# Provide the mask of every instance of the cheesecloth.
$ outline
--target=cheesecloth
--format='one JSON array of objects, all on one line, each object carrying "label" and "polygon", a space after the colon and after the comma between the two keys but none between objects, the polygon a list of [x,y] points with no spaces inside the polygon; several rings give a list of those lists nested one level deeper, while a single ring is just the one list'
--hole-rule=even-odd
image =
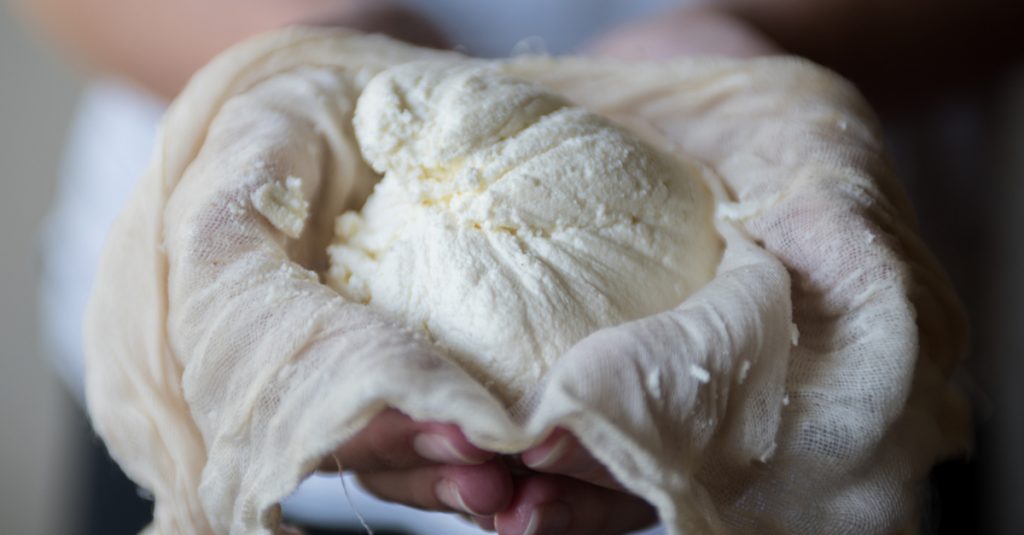
[{"label": "cheesecloth", "polygon": [[[156,497],[153,533],[284,533],[278,504],[334,449],[388,405],[417,419],[454,422],[480,447],[512,454],[537,443],[555,426],[568,427],[625,487],[654,504],[670,533],[913,533],[922,481],[934,461],[966,447],[966,410],[950,379],[965,346],[965,320],[946,279],[915,233],[910,210],[886,162],[878,127],[860,96],[847,82],[809,63],[791,58],[623,63],[575,58],[518,58],[501,63],[504,72],[545,85],[576,103],[616,120],[661,149],[701,161],[718,200],[716,225],[726,246],[715,278],[672,311],[595,333],[570,350],[522,402],[509,409],[419,337],[320,284],[335,216],[362,203],[377,178],[360,158],[350,122],[355,100],[371,76],[389,66],[424,59],[458,60],[462,57],[343,30],[287,29],[240,44],[202,70],[168,111],[153,164],[110,235],[86,324],[87,400],[95,428],[128,475]],[[311,212],[300,228],[279,229],[253,206],[255,192],[286,183],[299,189]]]}]

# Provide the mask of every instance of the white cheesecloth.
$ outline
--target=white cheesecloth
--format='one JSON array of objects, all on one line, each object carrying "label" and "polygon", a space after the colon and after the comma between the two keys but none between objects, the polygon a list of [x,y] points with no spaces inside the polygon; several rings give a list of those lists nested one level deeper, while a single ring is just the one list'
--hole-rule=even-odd
[{"label": "white cheesecloth", "polygon": [[[349,31],[288,29],[235,46],[199,73],[165,116],[156,160],[111,232],[86,324],[86,394],[94,425],[128,475],[155,495],[154,533],[281,533],[279,503],[331,451],[387,405],[418,419],[455,422],[478,446],[503,452],[518,452],[538,442],[555,426],[569,427],[624,486],[655,505],[670,533],[883,533],[914,530],[921,481],[935,460],[964,447],[967,413],[949,380],[964,347],[964,319],[944,277],[914,233],[909,207],[895,184],[871,113],[849,83],[797,59],[721,60],[697,59],[631,64],[573,58],[521,58],[501,63],[505,73],[532,80],[622,124],[662,149],[706,164],[709,186],[718,191],[718,229],[727,245],[715,279],[672,311],[593,334],[567,353],[525,402],[510,412],[470,377],[417,338],[319,283],[335,216],[365,199],[375,179],[355,148],[350,115],[361,88],[376,71],[409,61],[456,56]],[[290,176],[299,176],[313,212],[300,239],[289,239],[251,206],[251,193]]]}]

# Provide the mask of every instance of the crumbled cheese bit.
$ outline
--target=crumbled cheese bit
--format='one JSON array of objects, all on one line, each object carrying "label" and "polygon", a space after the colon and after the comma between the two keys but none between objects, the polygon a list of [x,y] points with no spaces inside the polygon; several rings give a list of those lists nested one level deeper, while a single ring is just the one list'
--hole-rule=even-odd
[{"label": "crumbled cheese bit", "polygon": [[237,202],[232,202],[228,204],[228,209],[231,214],[235,216],[240,216],[244,214],[245,210],[241,204]]},{"label": "crumbled cheese bit", "polygon": [[314,271],[302,267],[296,264],[289,262],[281,264],[278,268],[278,273],[293,279],[319,283],[319,275]]},{"label": "crumbled cheese bit", "polygon": [[358,212],[345,212],[335,220],[335,234],[342,239],[348,240],[362,229],[364,225],[363,219]]},{"label": "crumbled cheese bit", "polygon": [[763,212],[780,201],[782,197],[782,192],[776,192],[761,200],[740,202],[724,203],[719,204],[716,208],[716,217],[721,220],[741,222],[752,218]]},{"label": "crumbled cheese bit", "polygon": [[302,192],[302,180],[296,177],[288,176],[283,187],[279,182],[270,182],[263,185],[251,195],[251,199],[256,209],[271,222],[273,226],[288,236],[294,239],[299,237],[304,229],[306,220],[309,214],[309,204]]},{"label": "crumbled cheese bit", "polygon": [[662,374],[660,368],[650,372],[647,377],[647,388],[656,399],[661,399],[663,394],[662,389]]},{"label": "crumbled cheese bit", "polygon": [[300,294],[291,290],[290,288],[281,288],[275,285],[264,296],[264,302],[267,304],[275,303],[293,298]]},{"label": "crumbled cheese bit", "polygon": [[777,444],[773,442],[765,451],[763,451],[758,459],[762,463],[767,463],[773,456],[777,448]]},{"label": "crumbled cheese bit", "polygon": [[701,367],[694,364],[691,364],[689,369],[690,375],[696,379],[699,383],[705,384],[709,383],[710,379],[710,375],[709,371]]},{"label": "crumbled cheese bit", "polygon": [[748,360],[743,360],[741,364],[739,370],[738,380],[739,384],[744,383],[747,377],[751,367],[751,362]]}]

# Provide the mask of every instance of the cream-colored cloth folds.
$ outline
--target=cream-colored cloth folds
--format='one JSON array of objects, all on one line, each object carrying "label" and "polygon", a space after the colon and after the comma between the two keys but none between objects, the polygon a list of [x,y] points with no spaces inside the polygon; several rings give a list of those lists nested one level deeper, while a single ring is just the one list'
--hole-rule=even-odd
[{"label": "cream-colored cloth folds", "polygon": [[[726,247],[715,278],[673,311],[596,333],[568,352],[524,401],[510,410],[420,338],[320,284],[334,217],[364,200],[376,178],[359,157],[351,126],[354,101],[371,76],[389,66],[422,59],[460,60],[457,54],[429,51],[346,31],[289,29],[252,40],[229,51],[200,72],[166,115],[156,159],[111,234],[86,323],[87,397],[95,427],[127,474],[156,497],[154,533],[282,533],[277,504],[332,450],[388,405],[419,419],[456,422],[480,446],[504,452],[522,451],[557,426],[569,427],[625,486],[656,505],[670,533],[884,533],[914,528],[919,483],[935,460],[964,446],[964,412],[948,380],[963,350],[964,321],[946,281],[917,237],[883,154],[879,133],[857,92],[831,74],[798,59],[685,60],[656,64],[623,64],[581,59],[520,58],[503,63],[504,72],[541,83],[581,105],[615,119],[662,149],[700,161],[719,200],[716,223]],[[299,186],[311,212],[296,240],[253,207],[259,191]]]}]

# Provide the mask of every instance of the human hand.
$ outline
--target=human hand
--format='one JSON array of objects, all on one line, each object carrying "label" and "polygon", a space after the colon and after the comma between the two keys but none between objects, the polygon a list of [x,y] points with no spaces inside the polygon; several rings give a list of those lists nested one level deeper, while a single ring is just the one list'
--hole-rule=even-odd
[{"label": "human hand", "polygon": [[[728,61],[711,70],[737,84],[726,93],[684,93],[654,65],[637,69],[637,86],[613,98],[593,90],[620,75],[617,65],[607,76],[588,71],[582,83],[571,69],[537,75],[582,103],[634,125],[667,151],[683,148],[709,165],[729,190],[720,219],[727,249],[715,279],[678,309],[596,333],[569,351],[549,377],[545,393],[556,393],[593,413],[627,427],[621,437],[634,439],[661,462],[632,468],[620,483],[637,490],[643,478],[668,485],[673,474],[682,482],[672,498],[677,529],[721,525],[723,512],[758,526],[834,525],[833,505],[851,510],[863,532],[884,531],[903,520],[901,484],[923,471],[954,433],[930,423],[950,408],[933,405],[957,351],[961,330],[943,283],[899,215],[905,208],[882,162],[870,117],[851,88],[797,61],[774,60],[751,63],[744,71]],[[629,499],[589,499],[588,492],[608,483],[594,467],[554,469],[547,456],[561,448],[553,437],[519,457],[533,472],[513,478],[513,497],[504,510],[476,521],[505,535],[524,533],[563,533],[597,516],[596,527],[617,534],[632,528],[607,524],[634,513],[610,513]],[[900,457],[908,437],[887,431],[902,409],[911,375],[934,383],[934,394],[911,393],[909,410],[895,422],[914,422],[939,444],[910,459]],[[889,502],[882,522],[876,508],[847,501],[851,484]],[[770,507],[718,500],[738,492]],[[841,327],[854,319],[871,325],[852,333]],[[595,440],[592,427],[573,427],[583,440]],[[917,273],[921,281],[909,292],[904,273]],[[920,317],[906,314],[908,295],[912,295]],[[842,463],[842,471],[820,469],[824,463]],[[574,503],[589,503],[583,515],[575,515]],[[800,140],[780,153],[780,140]],[[875,402],[887,406],[885,415],[871,409]],[[871,472],[870,482],[848,476]],[[915,370],[918,339],[924,348]],[[878,450],[884,459],[859,453]],[[827,360],[829,369],[814,368]],[[720,79],[703,72],[704,80]]]},{"label": "human hand", "polygon": [[[892,532],[914,524],[912,491],[936,459],[962,444],[964,418],[957,394],[947,381],[963,349],[964,321],[944,277],[915,234],[910,210],[886,161],[879,125],[852,85],[806,62],[788,57],[748,61],[692,61],[678,64],[581,62],[577,72],[566,65],[557,73],[542,61],[518,65],[514,74],[536,78],[575,101],[630,126],[664,151],[685,155],[704,163],[726,192],[717,219],[725,230],[734,229],[715,280],[682,303],[690,317],[646,319],[590,347],[599,358],[582,361],[562,378],[564,398],[611,421],[630,422],[628,430],[687,479],[673,506],[659,509],[680,518],[743,524],[743,531],[791,531],[856,526],[859,532]],[[636,402],[602,393],[640,385]],[[573,427],[587,444],[595,440],[586,426]],[[667,470],[650,470],[651,480],[662,482]],[[694,372],[702,383],[696,389],[685,383]],[[607,460],[616,456],[603,447],[592,450]],[[659,343],[649,333],[676,332]],[[691,506],[701,493],[707,498],[707,507]]]},{"label": "human hand", "polygon": [[491,516],[503,510],[512,498],[513,487],[508,468],[494,453],[473,446],[455,425],[435,422],[418,422],[395,410],[389,409],[376,415],[366,427],[323,460],[321,470],[328,471],[340,469],[356,473],[362,486],[378,498],[425,510],[456,512],[476,516]]},{"label": "human hand", "polygon": [[[519,461],[532,472],[516,478],[514,495],[506,508],[496,515],[475,518],[481,527],[498,531],[502,535],[545,533],[618,534],[645,528],[657,520],[656,511],[651,505],[626,490],[590,452],[566,429],[556,429],[543,442],[519,455]],[[779,53],[780,49],[749,25],[725,13],[712,9],[689,9],[620,26],[590,44],[586,50],[595,55],[626,59],[661,59],[690,55],[721,55],[743,57]]]},{"label": "human hand", "polygon": [[[770,451],[771,443],[757,433],[748,433],[745,417],[727,417],[726,408],[744,414],[759,412],[755,425],[770,429],[777,425],[779,413],[751,411],[751,405],[778,405],[786,359],[770,358],[781,354],[788,345],[789,316],[785,294],[788,283],[782,264],[738,238],[735,229],[721,228],[728,243],[717,277],[680,307],[591,334],[567,352],[547,380],[545,393],[577,400],[590,396],[589,404],[609,420],[638,422],[637,438],[658,453],[663,462],[631,469],[635,473],[651,470],[638,479],[670,478],[692,471],[695,462],[712,446],[721,458],[745,463]],[[574,434],[558,428],[538,445],[523,452],[518,458],[531,472],[515,480],[515,492],[509,505],[492,519],[477,519],[480,525],[506,535],[546,533],[616,535],[642,529],[658,520],[654,507],[629,491],[627,481],[618,481]],[[716,533],[714,524],[702,523],[699,510],[708,506],[697,493],[684,506],[694,528]],[[727,330],[720,318],[735,317],[739,324],[749,325],[755,317],[765,318],[763,329]],[[592,424],[586,429],[592,439],[601,432]],[[646,389],[622,388],[630,384],[643,384]]]},{"label": "human hand", "polygon": [[[480,457],[460,459],[449,455],[426,457],[410,449],[410,429],[421,424],[385,417],[375,421],[365,432],[339,452],[342,466],[360,474],[360,480],[369,491],[383,499],[423,509],[456,511],[469,514],[480,527],[507,535],[544,533],[619,534],[647,527],[658,519],[654,507],[626,490],[567,429],[556,429],[542,442],[512,460],[514,477],[500,460],[477,449]],[[655,59],[684,55],[716,54],[747,56],[775,53],[779,50],[750,27],[725,14],[711,10],[690,10],[622,26],[595,42],[590,49],[597,54],[615,57]],[[442,431],[460,448],[474,448],[456,428],[449,426]],[[386,450],[386,463],[360,458],[363,451],[375,456]],[[388,422],[398,425],[398,429],[382,429]],[[386,443],[377,442],[378,448],[368,446],[382,437]],[[357,466],[347,459],[357,459]]]},{"label": "human hand", "polygon": [[[327,188],[316,204],[323,213],[338,213],[364,170],[337,165],[356,150],[335,120],[352,112],[349,85],[335,66],[369,65],[386,40],[365,48],[352,36],[312,36],[296,41],[277,35],[254,43],[204,71],[166,118],[161,156],[113,232],[87,327],[90,409],[96,429],[131,476],[156,496],[154,531],[253,531],[277,528],[276,504],[329,448],[354,434],[367,411],[386,403],[417,417],[457,421],[476,442],[524,448],[551,426],[565,425],[630,488],[658,506],[663,522],[675,532],[712,532],[727,521],[783,530],[857,528],[858,532],[891,532],[911,516],[909,490],[956,433],[957,416],[936,403],[955,401],[945,382],[956,362],[963,330],[948,291],[904,218],[870,114],[850,86],[799,60],[683,62],[675,69],[652,63],[614,63],[526,58],[505,65],[509,72],[542,82],[582,105],[621,121],[664,150],[692,155],[725,183],[732,202],[723,204],[725,253],[715,278],[676,310],[595,333],[575,347],[550,370],[526,436],[479,384],[404,331],[326,288],[304,266],[313,264],[277,225],[246,205],[253,191],[282,181],[281,168],[303,178],[308,191],[317,191],[325,169],[347,169],[345,187]],[[513,482],[512,500],[495,514],[497,524],[536,480],[529,475]],[[395,46],[395,63],[422,58],[428,53]],[[295,69],[313,62],[323,70]]]},{"label": "human hand", "polygon": [[508,535],[553,533],[580,534],[617,534],[642,528],[653,523],[657,516],[652,506],[627,492],[589,452],[567,430],[557,429],[538,445],[522,453],[517,460],[501,458],[470,443],[455,425],[435,422],[417,422],[396,410],[387,410],[377,415],[362,431],[324,459],[320,470],[331,471],[339,468],[356,473],[362,486],[378,498],[425,510],[454,512],[468,515],[482,528]]},{"label": "human hand", "polygon": [[[662,462],[630,459],[633,482],[617,480],[582,442],[567,431],[558,429],[540,444],[520,454],[521,461],[536,473],[516,481],[516,492],[508,508],[494,518],[501,535],[518,535],[527,533],[620,534],[652,525],[658,518],[654,507],[629,491],[638,489],[636,480],[672,479],[693,470],[696,460],[711,446],[722,458],[744,460],[762,455],[769,446],[758,435],[744,436],[745,425],[740,417],[719,429],[717,422],[726,421],[725,408],[746,412],[744,405],[782,398],[778,384],[785,367],[784,359],[769,359],[789,342],[777,334],[789,318],[777,293],[786,277],[780,264],[752,250],[751,244],[735,244],[735,233],[730,231],[727,238],[734,244],[725,251],[720,276],[678,308],[592,334],[570,349],[549,377],[546,394],[577,400],[594,397],[585,403],[598,407],[598,412],[610,420],[637,422],[637,438],[655,451]],[[701,521],[700,510],[710,506],[698,492],[679,505],[691,528],[714,534],[718,526]],[[740,324],[755,316],[771,316],[763,331],[722,331],[721,318],[725,315],[741,316]],[[601,443],[600,419],[580,429]],[[779,416],[765,413],[757,424],[772,427]],[[736,378],[745,388],[733,387],[729,378]],[[638,383],[646,386],[643,390],[624,386]],[[712,376],[727,380],[712,382]]]},{"label": "human hand", "polygon": [[600,462],[595,459],[570,431],[560,428],[555,430],[541,443],[519,455],[518,459],[530,472],[515,479],[515,492],[508,506],[497,515],[475,519],[481,527],[497,531],[501,535],[549,534],[610,535],[634,531],[653,524],[657,519],[656,511],[652,506],[624,489]]}]

